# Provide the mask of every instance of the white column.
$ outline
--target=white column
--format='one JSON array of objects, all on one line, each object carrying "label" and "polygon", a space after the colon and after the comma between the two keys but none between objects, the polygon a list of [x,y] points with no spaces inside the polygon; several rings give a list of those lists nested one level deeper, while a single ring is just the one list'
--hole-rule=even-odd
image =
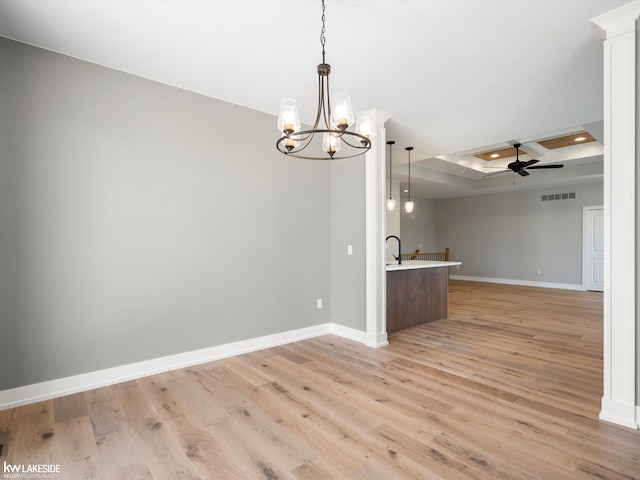
[{"label": "white column", "polygon": [[638,76],[638,19],[640,15],[640,1],[636,1],[591,20],[600,30],[604,39],[604,196],[605,218],[605,281],[604,304],[604,347],[603,351],[604,389],[600,415],[601,419],[633,428],[638,428],[636,392],[637,378],[636,353],[639,345],[636,336],[637,312],[636,298],[640,284],[638,277],[640,271],[636,265],[636,227],[640,225],[636,216],[640,209],[636,207],[636,196],[638,183],[636,163],[640,158],[638,147],[640,141],[638,92],[640,83]]},{"label": "white column", "polygon": [[372,111],[376,126],[376,135],[372,142],[372,147],[366,154],[365,180],[366,202],[366,321],[367,345],[377,348],[388,344],[386,329],[386,279],[384,241],[385,235],[385,152],[386,138],[384,124],[391,117],[388,113],[375,109]]}]

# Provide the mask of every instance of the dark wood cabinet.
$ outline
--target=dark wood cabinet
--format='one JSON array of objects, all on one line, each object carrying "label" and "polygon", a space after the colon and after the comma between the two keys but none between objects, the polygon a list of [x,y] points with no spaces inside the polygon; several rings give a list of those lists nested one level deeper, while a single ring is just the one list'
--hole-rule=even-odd
[{"label": "dark wood cabinet", "polygon": [[387,271],[386,278],[387,299],[386,304],[386,327],[388,333],[445,318],[448,314],[448,267],[434,267],[432,268],[421,268]]}]

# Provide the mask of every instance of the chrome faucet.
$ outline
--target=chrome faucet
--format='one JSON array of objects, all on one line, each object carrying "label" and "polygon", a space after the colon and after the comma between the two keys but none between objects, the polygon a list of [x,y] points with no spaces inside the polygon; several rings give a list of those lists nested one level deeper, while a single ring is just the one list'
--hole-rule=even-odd
[{"label": "chrome faucet", "polygon": [[390,235],[388,236],[387,236],[385,241],[387,242],[389,238],[395,238],[398,242],[398,254],[397,258],[394,254],[394,258],[398,261],[398,265],[401,265],[402,263],[401,243],[401,241],[399,237],[394,235]]}]

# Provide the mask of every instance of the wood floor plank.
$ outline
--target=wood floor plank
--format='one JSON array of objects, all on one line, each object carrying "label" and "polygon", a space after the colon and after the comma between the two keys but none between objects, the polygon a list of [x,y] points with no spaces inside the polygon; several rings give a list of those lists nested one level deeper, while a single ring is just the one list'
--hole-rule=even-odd
[{"label": "wood floor plank", "polygon": [[164,435],[148,431],[144,435],[137,432],[134,436],[143,461],[148,468],[153,478],[161,478],[187,480],[202,480],[195,466],[182,449],[179,439],[171,435]]},{"label": "wood floor plank", "polygon": [[9,435],[10,444],[8,449],[7,462],[14,464],[24,461],[25,465],[52,464],[57,464],[55,445],[55,427],[53,411],[53,401],[46,401],[27,406],[10,426]]},{"label": "wood floor plank", "polygon": [[0,412],[0,437],[4,446],[0,458],[11,464],[60,463],[64,479],[269,479],[377,479],[484,480],[507,479],[541,480],[640,479],[640,432],[604,422],[598,418],[602,393],[602,293],[451,281],[449,318],[389,334],[389,345],[375,350],[348,339],[327,335]]},{"label": "wood floor plank", "polygon": [[[285,429],[281,428],[269,420],[262,412],[261,406],[256,401],[249,401],[248,397],[253,398],[257,391],[254,386],[243,378],[238,376],[229,369],[225,369],[225,377],[227,384],[219,383],[216,394],[227,389],[223,396],[233,401],[227,407],[228,419],[236,428],[244,430],[244,436],[251,439],[269,452],[268,458],[272,458],[289,471],[297,468],[309,460],[313,459],[316,455],[308,445]],[[220,369],[215,372],[221,373]]]},{"label": "wood floor plank", "polygon": [[[331,469],[341,473],[334,478],[346,478],[363,467],[366,463],[345,452],[339,444],[334,435],[335,428],[330,425],[328,420],[309,402],[304,393],[276,388],[271,383],[259,387],[261,404],[269,406],[265,413],[269,414],[272,421],[294,434],[317,452],[323,452],[322,457]],[[317,457],[310,461],[315,464]]]},{"label": "wood floor plank", "polygon": [[167,419],[173,418],[190,413],[189,408],[185,405],[185,401],[180,397],[179,393],[172,389],[169,382],[175,379],[175,375],[161,374],[138,380],[138,385],[143,389],[153,405],[162,418]]},{"label": "wood floor plank", "polygon": [[[180,392],[180,396],[186,409],[198,418],[198,421],[205,427],[224,420],[230,416],[220,404],[213,402],[211,394],[195,378],[201,373],[194,369],[189,369],[186,375],[168,381],[169,386],[175,391]],[[179,416],[175,418],[183,417]]]},{"label": "wood floor plank", "polygon": [[218,440],[208,431],[206,426],[202,425],[195,414],[173,418],[166,421],[167,426],[175,437],[179,440],[182,449],[194,465],[203,479],[211,480],[226,479],[238,480],[247,478],[246,474],[242,472],[239,468],[228,456]]},{"label": "wood floor plank", "polygon": [[286,470],[282,467],[273,463],[268,454],[259,444],[245,437],[243,430],[237,428],[233,419],[228,419],[207,428],[211,434],[223,448],[227,457],[242,470],[248,479],[254,479],[265,478],[270,480],[281,479],[290,479],[295,478],[292,473]]},{"label": "wood floor plank", "polygon": [[436,478],[442,478],[448,480],[466,479],[474,475],[468,466],[452,457],[444,454],[435,448],[425,448],[425,443],[421,442],[390,425],[382,424],[371,430],[370,433],[378,437],[385,442],[395,451],[401,451],[415,462],[425,467]]},{"label": "wood floor plank", "polygon": [[329,463],[321,458],[314,458],[313,460],[307,461],[302,465],[292,471],[292,473],[297,480],[331,480],[342,477],[343,475]]},{"label": "wood floor plank", "polygon": [[54,419],[55,423],[66,422],[70,420],[88,415],[87,407],[82,393],[69,395],[55,399],[53,400],[54,410]]},{"label": "wood floor plank", "polygon": [[101,480],[105,478],[99,460],[99,454],[88,413],[86,416],[78,417],[56,424],[55,446],[58,460],[64,467],[61,472],[62,478]]},{"label": "wood floor plank", "polygon": [[107,480],[143,478],[152,478],[151,472],[138,447],[135,431],[131,428],[118,400],[114,399],[94,403],[88,406],[89,415],[93,429],[94,440],[97,447],[100,468]]}]

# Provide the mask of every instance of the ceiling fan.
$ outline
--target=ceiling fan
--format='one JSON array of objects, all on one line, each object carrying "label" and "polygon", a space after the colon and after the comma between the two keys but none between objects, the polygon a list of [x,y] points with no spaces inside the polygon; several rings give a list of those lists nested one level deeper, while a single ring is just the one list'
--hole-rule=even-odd
[{"label": "ceiling fan", "polygon": [[561,168],[565,165],[560,164],[542,165],[534,165],[540,161],[536,159],[532,159],[525,162],[519,160],[519,149],[521,145],[520,143],[516,143],[513,145],[516,150],[516,161],[512,162],[507,165],[507,168],[512,171],[519,174],[521,176],[528,176],[529,172],[526,170],[541,169],[554,169]]}]

